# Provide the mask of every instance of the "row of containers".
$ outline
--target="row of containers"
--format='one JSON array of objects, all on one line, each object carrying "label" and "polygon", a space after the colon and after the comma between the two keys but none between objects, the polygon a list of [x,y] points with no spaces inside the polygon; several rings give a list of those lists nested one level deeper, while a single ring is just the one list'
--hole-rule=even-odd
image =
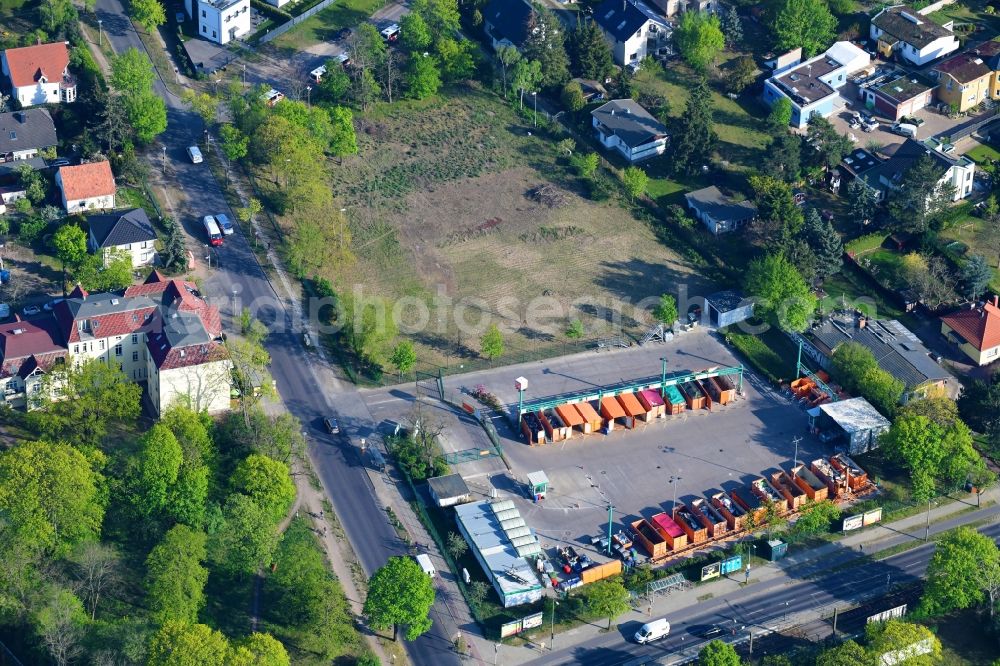
[{"label": "row of containers", "polygon": [[843,453],[828,457],[812,461],[809,466],[797,465],[787,472],[775,472],[769,478],[759,477],[747,485],[675,506],[671,515],[660,513],[631,523],[631,530],[635,540],[643,546],[652,561],[661,561],[672,555],[716,540],[730,538],[746,530],[748,517],[753,516],[755,524],[760,525],[764,519],[770,502],[783,515],[793,515],[809,500],[843,499],[865,493],[872,488],[866,472]]},{"label": "row of containers", "polygon": [[590,401],[578,400],[535,412],[525,412],[521,419],[521,430],[532,446],[569,439],[576,432],[587,434],[602,432],[609,433],[619,427],[630,429],[641,423],[648,423],[658,418],[680,414],[687,410],[712,409],[714,405],[725,405],[735,400],[737,390],[731,379],[724,376],[711,376],[674,385],[666,385],[662,391],[654,388],[624,392]]}]

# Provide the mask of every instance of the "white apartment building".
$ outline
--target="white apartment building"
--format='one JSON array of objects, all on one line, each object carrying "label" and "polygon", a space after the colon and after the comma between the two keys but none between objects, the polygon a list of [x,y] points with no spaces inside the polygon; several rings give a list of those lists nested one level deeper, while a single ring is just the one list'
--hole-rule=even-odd
[{"label": "white apartment building", "polygon": [[249,0],[197,0],[196,6],[199,35],[204,38],[222,45],[226,44],[249,34],[252,28]]}]

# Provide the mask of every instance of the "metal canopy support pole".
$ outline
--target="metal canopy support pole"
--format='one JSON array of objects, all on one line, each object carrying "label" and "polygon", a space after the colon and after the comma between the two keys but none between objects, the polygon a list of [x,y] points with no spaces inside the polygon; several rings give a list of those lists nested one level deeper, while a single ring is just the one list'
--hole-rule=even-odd
[{"label": "metal canopy support pole", "polygon": [[799,340],[797,361],[796,368],[796,373],[797,379],[800,375],[802,370],[802,365],[801,361],[802,355],[803,344],[801,340]]},{"label": "metal canopy support pole", "polygon": [[660,357],[661,363],[661,398],[665,398],[666,378],[666,366],[667,362],[666,357]]},{"label": "metal canopy support pole", "polygon": [[521,418],[524,412],[523,408],[524,390],[519,388],[519,394],[518,417],[518,425],[520,425]]}]

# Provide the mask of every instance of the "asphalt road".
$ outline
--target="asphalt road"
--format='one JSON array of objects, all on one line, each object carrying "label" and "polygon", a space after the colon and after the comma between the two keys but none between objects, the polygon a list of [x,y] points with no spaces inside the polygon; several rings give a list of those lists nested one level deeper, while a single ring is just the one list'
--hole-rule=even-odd
[{"label": "asphalt road", "polygon": [[[701,603],[685,612],[666,616],[672,626],[668,637],[651,645],[640,646],[631,638],[642,624],[638,622],[622,623],[618,632],[605,635],[577,645],[563,653],[557,653],[530,663],[614,666],[664,659],[664,663],[671,663],[669,657],[683,651],[694,652],[705,642],[699,635],[703,629],[718,624],[730,631],[720,639],[732,642],[744,642],[750,629],[756,634],[770,630],[790,616],[819,608],[842,604],[846,606],[880,591],[888,591],[889,586],[914,582],[922,578],[934,549],[934,543],[929,543],[882,560],[780,586],[754,586],[741,593]],[[1000,524],[992,524],[979,530],[995,540],[1000,539]]]},{"label": "asphalt road", "polygon": [[[246,237],[239,231],[225,239],[225,244],[214,252],[212,273],[204,285],[203,294],[221,309],[231,329],[233,312],[247,305],[266,323],[275,322],[265,343],[272,360],[271,371],[287,410],[300,420],[308,435],[312,456],[338,517],[367,575],[371,574],[392,556],[408,554],[406,547],[393,530],[349,439],[367,431],[371,418],[359,393],[348,385],[332,396],[321,378],[324,369],[317,370],[318,359],[303,349],[300,333],[256,261]],[[167,148],[167,177],[187,198],[189,202],[173,202],[177,211],[185,211],[178,218],[193,239],[205,249],[200,219],[203,214],[224,212],[236,219],[206,164],[192,165],[184,152],[202,133],[202,122],[157,80],[154,89],[167,102],[168,128],[160,139]],[[414,664],[459,664],[437,607],[431,613],[433,628],[418,640],[405,645]],[[97,0],[96,12],[103,21],[105,39],[109,39],[117,53],[131,47],[145,50],[127,18],[119,0]],[[321,420],[328,415],[338,416],[345,436],[330,436],[323,430]],[[153,168],[160,168],[160,159],[152,158]]]}]

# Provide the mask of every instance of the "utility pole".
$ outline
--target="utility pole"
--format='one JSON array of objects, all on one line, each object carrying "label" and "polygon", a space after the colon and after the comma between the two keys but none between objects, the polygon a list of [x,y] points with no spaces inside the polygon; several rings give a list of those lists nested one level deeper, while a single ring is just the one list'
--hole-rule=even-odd
[{"label": "utility pole", "polygon": [[531,92],[534,102],[533,125],[533,126],[537,128],[537,92]]},{"label": "utility pole", "polygon": [[752,662],[753,639],[753,637],[752,630],[748,630],[749,640],[749,656]]},{"label": "utility pole", "polygon": [[614,507],[609,502],[608,507],[608,542],[606,550],[606,554],[610,555],[611,551],[612,535],[613,513]]},{"label": "utility pole", "polygon": [[839,610],[836,606],[834,610],[833,623],[833,637],[836,637],[837,625]]},{"label": "utility pole", "polygon": [[99,32],[99,46],[103,48],[103,31],[102,26],[103,20],[99,19],[98,18]]},{"label": "utility pole", "polygon": [[799,445],[802,440],[802,436],[797,436],[792,440],[795,446],[794,461],[794,466],[799,466],[798,457],[798,451]]},{"label": "utility pole", "polygon": [[927,541],[929,540],[929,517],[931,504],[931,500],[928,498],[927,505],[926,519],[925,530],[925,535],[924,540]]}]

